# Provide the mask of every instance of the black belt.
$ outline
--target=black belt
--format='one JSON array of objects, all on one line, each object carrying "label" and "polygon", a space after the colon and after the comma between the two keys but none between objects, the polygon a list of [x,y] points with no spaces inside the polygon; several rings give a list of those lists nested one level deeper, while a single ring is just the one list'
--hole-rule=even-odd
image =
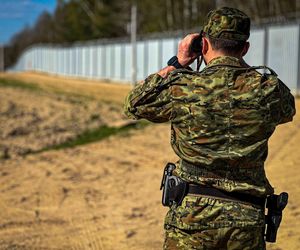
[{"label": "black belt", "polygon": [[265,207],[265,203],[266,199],[253,196],[254,195],[245,194],[234,192],[227,192],[213,187],[209,187],[202,185],[188,184],[188,194],[195,194],[209,196],[223,199],[227,199],[239,202],[244,202],[253,204],[261,207]]}]

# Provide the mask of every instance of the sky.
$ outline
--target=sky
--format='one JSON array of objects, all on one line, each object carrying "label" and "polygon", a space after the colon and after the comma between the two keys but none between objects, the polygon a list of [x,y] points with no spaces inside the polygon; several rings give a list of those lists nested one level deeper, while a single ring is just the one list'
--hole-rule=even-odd
[{"label": "sky", "polygon": [[9,42],[10,38],[16,33],[21,30],[27,25],[33,25],[37,19],[40,14],[45,10],[46,10],[52,14],[54,10],[56,5],[56,0],[0,0],[0,44],[4,44]]}]

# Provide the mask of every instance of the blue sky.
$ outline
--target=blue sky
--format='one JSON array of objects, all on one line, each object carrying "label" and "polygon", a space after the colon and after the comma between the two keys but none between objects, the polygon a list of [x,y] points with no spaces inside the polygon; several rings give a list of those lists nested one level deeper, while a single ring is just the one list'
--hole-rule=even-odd
[{"label": "blue sky", "polygon": [[45,10],[46,10],[52,13],[54,11],[56,4],[56,0],[0,0],[0,44],[7,43],[12,36],[14,34],[22,29],[26,25],[30,25],[34,24],[39,15]]}]

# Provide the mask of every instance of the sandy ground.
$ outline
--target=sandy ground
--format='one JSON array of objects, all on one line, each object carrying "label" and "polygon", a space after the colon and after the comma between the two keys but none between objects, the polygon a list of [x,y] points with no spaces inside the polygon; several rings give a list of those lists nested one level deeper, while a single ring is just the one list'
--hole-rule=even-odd
[{"label": "sandy ground", "polygon": [[[147,126],[142,130],[132,131],[128,134],[120,136],[114,136],[99,142],[85,145],[71,149],[44,152],[39,154],[16,158],[0,162],[0,249],[61,249],[140,250],[161,249],[163,238],[163,217],[167,210],[160,205],[161,195],[159,189],[162,169],[166,162],[178,159],[173,153],[169,144],[169,124]],[[299,167],[300,157],[299,143],[300,139],[300,115],[297,115],[293,123],[279,126],[271,140],[269,157],[266,166],[267,174],[277,192],[286,191],[290,193],[290,200],[285,213],[278,237],[278,242],[274,245],[268,245],[269,250],[300,250],[300,191],[299,185],[300,175]],[[90,83],[91,95],[101,95],[102,84]],[[129,88],[128,86],[115,95],[120,97],[119,104]],[[29,77],[39,79],[48,77],[30,74]],[[49,81],[58,81],[53,76]],[[300,101],[297,101],[297,108],[300,109]]]}]

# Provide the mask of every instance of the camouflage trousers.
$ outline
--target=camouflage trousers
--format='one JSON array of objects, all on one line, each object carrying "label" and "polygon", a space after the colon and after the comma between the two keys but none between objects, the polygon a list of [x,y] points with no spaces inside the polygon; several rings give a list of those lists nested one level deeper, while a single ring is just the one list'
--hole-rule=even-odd
[{"label": "camouflage trousers", "polygon": [[249,204],[226,200],[217,199],[209,197],[201,197],[194,195],[190,195],[185,197],[180,206],[172,206],[166,216],[165,221],[165,235],[164,250],[190,250],[194,249],[203,250],[265,250],[265,242],[263,237],[264,223],[264,213],[263,209]]},{"label": "camouflage trousers", "polygon": [[262,233],[261,228],[239,228],[229,227],[217,229],[191,230],[182,230],[174,227],[170,227],[166,231],[164,246],[164,250],[190,250],[194,249],[209,250],[265,250],[265,245],[264,241],[262,237]]}]

